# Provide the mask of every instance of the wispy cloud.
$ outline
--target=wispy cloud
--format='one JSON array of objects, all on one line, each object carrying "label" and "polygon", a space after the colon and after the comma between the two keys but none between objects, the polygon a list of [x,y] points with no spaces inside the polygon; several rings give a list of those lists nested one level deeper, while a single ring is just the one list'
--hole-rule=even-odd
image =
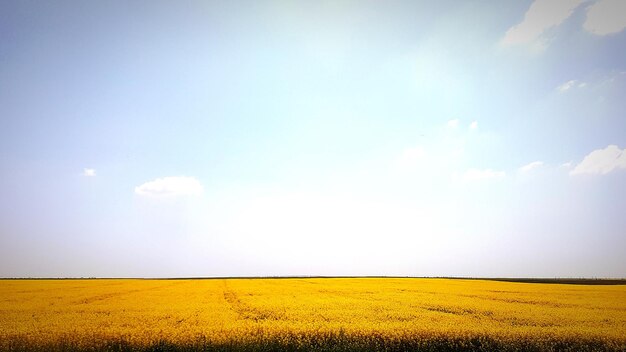
[{"label": "wispy cloud", "polygon": [[505,177],[506,173],[503,171],[495,171],[491,169],[486,169],[482,170],[478,169],[468,169],[463,175],[463,179],[469,181],[476,181],[481,180],[496,179]]},{"label": "wispy cloud", "polygon": [[478,128],[478,123],[477,121],[473,121],[470,125],[470,129],[474,129]]},{"label": "wispy cloud", "polygon": [[449,120],[447,123],[447,127],[452,128],[457,128],[459,126],[460,122],[460,120],[458,119],[452,119],[454,120]]},{"label": "wispy cloud", "polygon": [[82,175],[88,177],[92,177],[96,176],[96,170],[91,168],[85,168]]},{"label": "wispy cloud", "polygon": [[545,45],[543,35],[547,30],[559,25],[566,20],[584,0],[564,0],[560,1],[552,0],[535,0],[526,13],[522,22],[510,28],[506,33],[501,43],[505,45],[528,44],[535,44],[539,46]]},{"label": "wispy cloud", "polygon": [[582,88],[586,86],[586,83],[582,82],[580,82],[577,80],[571,80],[564,83],[557,87],[557,89],[560,93],[564,93],[569,90],[575,87],[577,87]]},{"label": "wispy cloud", "polygon": [[541,161],[536,161],[532,162],[519,168],[520,171],[523,172],[528,172],[534,169],[541,167],[544,163]]},{"label": "wispy cloud", "polygon": [[555,89],[560,93],[565,93],[576,90],[586,88],[591,89],[595,89],[603,86],[610,85],[619,80],[626,78],[626,72],[622,71],[611,71],[602,75],[587,79],[587,81],[577,80],[579,79],[573,79],[563,83]]},{"label": "wispy cloud", "polygon": [[605,148],[595,150],[588,154],[570,173],[571,175],[586,174],[599,174],[603,175],[617,169],[626,169],[626,149],[621,149],[615,145],[610,145]]},{"label": "wispy cloud", "polygon": [[583,25],[584,29],[591,33],[598,35],[607,35],[621,32],[626,26],[626,1],[622,0],[599,0],[587,9],[587,14],[586,19]]},{"label": "wispy cloud", "polygon": [[203,192],[203,186],[198,180],[193,177],[179,176],[172,177],[165,177],[156,179],[145,183],[135,188],[135,194],[142,196],[163,197],[180,196],[189,196],[198,195]]}]

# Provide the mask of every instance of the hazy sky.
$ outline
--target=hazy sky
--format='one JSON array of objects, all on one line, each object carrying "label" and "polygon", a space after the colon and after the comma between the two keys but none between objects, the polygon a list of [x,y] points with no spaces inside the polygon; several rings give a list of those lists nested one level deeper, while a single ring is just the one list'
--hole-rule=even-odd
[{"label": "hazy sky", "polygon": [[107,276],[348,275],[477,276],[626,276],[626,1],[349,1],[220,1],[7,1],[0,1],[0,276]]}]

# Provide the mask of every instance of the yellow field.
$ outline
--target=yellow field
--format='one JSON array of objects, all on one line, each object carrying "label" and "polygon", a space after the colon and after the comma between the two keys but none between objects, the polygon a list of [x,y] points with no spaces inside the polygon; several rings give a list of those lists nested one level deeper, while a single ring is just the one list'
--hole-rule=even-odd
[{"label": "yellow field", "polygon": [[486,281],[482,280],[335,278],[331,279],[220,279],[198,280],[0,280],[0,350],[79,350],[83,349],[110,350],[144,349],[149,350],[205,349],[238,350],[383,350],[491,350],[495,349],[528,350],[626,350],[626,286],[539,284]]}]

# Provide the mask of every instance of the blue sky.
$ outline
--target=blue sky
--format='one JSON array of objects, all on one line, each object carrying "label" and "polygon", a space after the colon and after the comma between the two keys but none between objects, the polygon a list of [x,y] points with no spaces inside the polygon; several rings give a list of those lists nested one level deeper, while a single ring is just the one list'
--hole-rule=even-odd
[{"label": "blue sky", "polygon": [[0,6],[0,277],[299,275],[525,276],[626,277],[626,30],[626,2],[615,0],[579,1],[503,1],[275,2],[152,2],[4,1]]}]

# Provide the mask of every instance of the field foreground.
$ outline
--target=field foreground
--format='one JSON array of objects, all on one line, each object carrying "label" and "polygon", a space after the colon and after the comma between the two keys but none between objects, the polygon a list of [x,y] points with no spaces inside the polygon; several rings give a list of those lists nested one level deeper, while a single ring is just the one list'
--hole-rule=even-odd
[{"label": "field foreground", "polygon": [[333,278],[293,279],[125,280],[0,280],[0,350],[63,350],[120,351],[131,350],[164,351],[195,350],[258,351],[274,350],[361,351],[381,350],[392,351],[510,351],[626,351],[626,286],[546,284],[467,280],[390,278]]}]

